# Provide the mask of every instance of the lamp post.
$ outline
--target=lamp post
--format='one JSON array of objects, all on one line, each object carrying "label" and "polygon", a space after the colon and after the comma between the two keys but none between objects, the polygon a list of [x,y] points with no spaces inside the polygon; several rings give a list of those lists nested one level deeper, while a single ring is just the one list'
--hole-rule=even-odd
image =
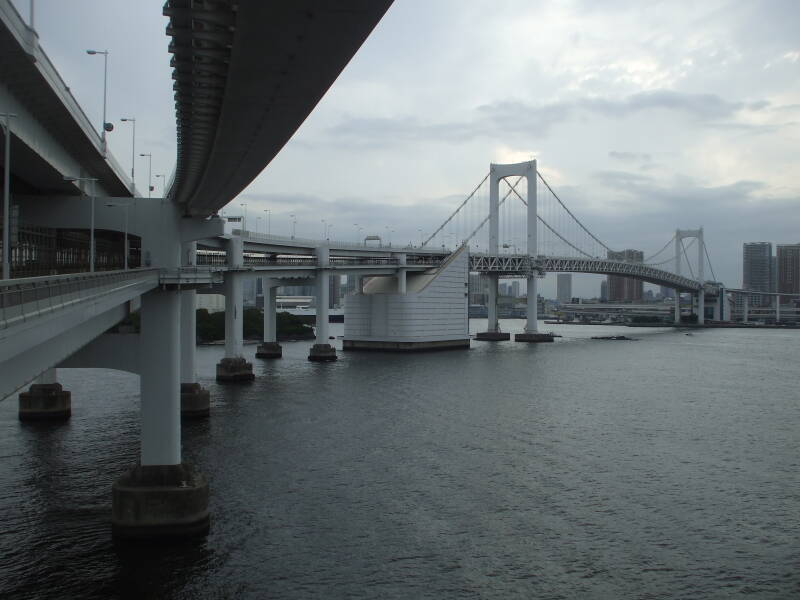
[{"label": "lamp post", "polygon": [[162,178],[162,192],[161,196],[162,198],[164,197],[165,189],[165,178],[164,180],[165,175],[163,174],[155,174],[154,177],[158,178]]},{"label": "lamp post", "polygon": [[326,228],[326,239],[329,240],[330,240],[330,232],[332,229],[334,225],[334,224],[330,223],[332,224],[328,224]]},{"label": "lamp post", "polygon": [[120,207],[124,208],[124,269],[128,271],[128,257],[129,253],[128,246],[128,210],[131,204],[127,203],[106,203],[106,207]]},{"label": "lamp post", "polygon": [[240,203],[240,205],[243,209],[243,213],[242,230],[245,231],[247,230],[246,226],[247,210],[247,203]]},{"label": "lamp post", "polygon": [[290,217],[293,219],[292,224],[292,239],[296,238],[295,237],[296,227],[296,215],[294,214],[290,214]]},{"label": "lamp post", "polygon": [[264,211],[266,215],[266,231],[267,235],[271,235],[271,210],[269,209],[265,209]]},{"label": "lamp post", "polygon": [[132,184],[135,191],[135,143],[136,123],[136,119],[132,117],[127,117],[119,119],[122,122],[128,122],[132,123],[133,130],[132,131],[132,153],[131,172]]},{"label": "lamp post", "polygon": [[152,153],[140,153],[139,156],[142,157],[148,157],[149,164],[148,171],[148,198],[152,197],[150,196],[153,189],[152,182]]},{"label": "lamp post", "polygon": [[10,127],[10,119],[18,115],[6,112],[0,114],[4,119],[4,168],[3,197],[3,245],[2,252],[3,256],[2,273],[2,279],[10,279],[11,252],[10,237]]},{"label": "lamp post", "polygon": [[326,221],[325,219],[321,219],[321,223],[323,224],[323,234],[322,238],[325,239],[327,232],[327,226]]},{"label": "lamp post", "polygon": [[90,272],[95,272],[95,202],[96,192],[95,185],[98,179],[94,178],[87,178],[64,176],[64,181],[71,182],[91,182],[91,210],[90,233]]},{"label": "lamp post", "polygon": [[114,126],[106,121],[107,89],[107,65],[109,52],[107,50],[103,51],[93,50],[90,49],[85,51],[90,55],[103,55],[104,59],[104,78],[103,101],[103,121],[101,131],[101,136],[103,156],[105,157],[107,153],[106,131],[112,131]]}]

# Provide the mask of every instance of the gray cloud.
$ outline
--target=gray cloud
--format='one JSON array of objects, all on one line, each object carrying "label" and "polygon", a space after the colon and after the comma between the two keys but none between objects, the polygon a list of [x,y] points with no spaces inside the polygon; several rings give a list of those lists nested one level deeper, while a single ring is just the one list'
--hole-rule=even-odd
[{"label": "gray cloud", "polygon": [[608,156],[613,159],[624,162],[644,162],[648,163],[652,161],[652,155],[648,153],[639,153],[619,151],[609,151]]},{"label": "gray cloud", "polygon": [[663,90],[636,93],[620,99],[600,98],[587,98],[536,105],[520,101],[506,100],[478,106],[467,120],[438,123],[427,123],[420,119],[406,116],[394,118],[347,118],[328,130],[329,135],[338,140],[344,139],[352,143],[370,145],[378,143],[382,145],[393,142],[428,141],[461,142],[494,134],[544,136],[556,125],[574,119],[584,112],[619,119],[647,111],[664,110],[683,114],[705,124],[723,123],[744,109],[761,110],[769,105],[766,101],[745,103],[728,101],[714,94],[692,94]]}]

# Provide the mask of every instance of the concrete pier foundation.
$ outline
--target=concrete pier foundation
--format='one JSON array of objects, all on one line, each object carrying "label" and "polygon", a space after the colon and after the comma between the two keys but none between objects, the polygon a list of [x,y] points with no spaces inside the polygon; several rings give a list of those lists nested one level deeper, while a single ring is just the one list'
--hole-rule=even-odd
[{"label": "concrete pier foundation", "polygon": [[37,383],[30,386],[29,390],[19,395],[19,421],[65,421],[71,417],[71,393],[63,389],[60,383],[54,382],[50,383]]},{"label": "concrete pier foundation", "polygon": [[204,418],[209,416],[210,412],[210,392],[198,383],[182,383],[180,388],[181,404],[181,419],[187,419]]},{"label": "concrete pier foundation", "polygon": [[485,332],[479,332],[475,334],[475,339],[479,341],[503,341],[510,340],[510,333],[497,331],[487,331]]},{"label": "concrete pier foundation", "polygon": [[316,362],[328,362],[337,360],[336,349],[329,344],[321,344],[317,343],[312,346],[309,353],[308,360]]},{"label": "concrete pier foundation", "polygon": [[547,333],[533,333],[528,332],[524,333],[515,334],[514,339],[515,342],[539,343],[554,342],[554,335]]},{"label": "concrete pier foundation", "polygon": [[257,346],[256,357],[264,359],[281,358],[282,356],[282,348],[280,344],[276,342],[264,342]]},{"label": "concrete pier foundation", "polygon": [[219,382],[229,382],[252,381],[255,377],[252,364],[242,357],[225,357],[216,365],[216,380]]},{"label": "concrete pier foundation", "polygon": [[112,532],[115,537],[125,539],[181,538],[207,535],[210,523],[208,506],[209,488],[206,478],[186,463],[172,465],[138,465],[117,480],[112,487]]}]

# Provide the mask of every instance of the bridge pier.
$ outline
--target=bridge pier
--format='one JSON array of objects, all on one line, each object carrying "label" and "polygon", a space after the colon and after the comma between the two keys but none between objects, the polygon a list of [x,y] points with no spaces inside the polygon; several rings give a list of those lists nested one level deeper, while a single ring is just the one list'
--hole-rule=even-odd
[{"label": "bridge pier", "polygon": [[141,319],[141,444],[140,463],[117,480],[112,487],[112,530],[115,537],[130,538],[180,537],[206,534],[209,527],[208,484],[205,478],[181,460],[180,341],[181,292],[169,290],[154,290],[142,296]]},{"label": "bridge pier", "polygon": [[56,379],[56,368],[51,368],[44,372],[28,390],[19,394],[19,409],[18,416],[20,421],[67,421],[71,416],[71,393],[63,389]]},{"label": "bridge pier", "polygon": [[487,331],[477,333],[475,339],[481,341],[501,341],[510,340],[510,334],[501,332],[499,327],[498,308],[498,293],[499,273],[487,273],[488,284],[487,315]]},{"label": "bridge pier", "polygon": [[276,318],[276,308],[277,286],[272,285],[272,279],[265,276],[262,280],[262,287],[264,303],[263,310],[263,342],[257,347],[256,354],[257,358],[269,359],[282,357],[282,348],[277,341]]},{"label": "bridge pier", "polygon": [[329,272],[325,269],[329,264],[329,248],[321,247],[316,249],[320,268],[316,276],[316,340],[309,353],[308,360],[316,362],[328,362],[337,360],[336,350],[329,342]]},{"label": "bridge pier", "polygon": [[216,381],[221,382],[233,382],[252,381],[255,377],[252,364],[243,357],[243,303],[242,282],[237,274],[229,272],[225,276],[224,286],[225,300],[225,355],[216,366]]},{"label": "bridge pier", "polygon": [[196,364],[196,290],[184,290],[179,293],[181,297],[180,318],[180,334],[181,338],[180,349],[181,362],[180,367],[180,382],[181,417],[187,419],[208,417],[210,413],[210,392],[197,383]]},{"label": "bridge pier", "polygon": [[675,298],[674,299],[674,325],[680,325],[681,323],[680,294],[680,290],[676,288],[674,291]]},{"label": "bridge pier", "polygon": [[697,325],[704,325],[705,317],[705,297],[704,290],[702,289],[697,292]]}]

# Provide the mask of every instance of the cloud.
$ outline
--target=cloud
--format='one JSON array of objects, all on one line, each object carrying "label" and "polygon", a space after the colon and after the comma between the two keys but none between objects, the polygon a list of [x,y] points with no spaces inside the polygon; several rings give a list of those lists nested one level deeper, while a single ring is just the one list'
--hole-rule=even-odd
[{"label": "cloud", "polygon": [[648,163],[652,161],[652,155],[648,153],[640,153],[617,151],[609,151],[608,156],[613,159],[625,162],[643,162]]},{"label": "cloud", "polygon": [[499,134],[543,137],[555,126],[577,118],[582,114],[591,114],[610,118],[621,119],[648,111],[663,110],[684,115],[706,124],[723,123],[744,109],[756,111],[766,108],[769,104],[766,100],[746,103],[728,101],[714,94],[694,94],[665,90],[657,90],[632,94],[622,98],[582,98],[537,105],[521,101],[505,100],[477,106],[461,120],[433,123],[414,117],[347,117],[326,131],[330,138],[351,143],[367,145],[425,141],[456,143]]}]

